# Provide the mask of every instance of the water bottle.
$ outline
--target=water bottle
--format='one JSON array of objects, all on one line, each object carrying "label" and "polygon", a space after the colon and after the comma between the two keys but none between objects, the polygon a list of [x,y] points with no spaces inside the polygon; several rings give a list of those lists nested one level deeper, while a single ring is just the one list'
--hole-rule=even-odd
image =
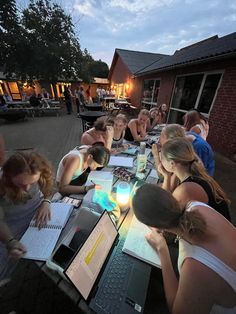
[{"label": "water bottle", "polygon": [[136,177],[140,179],[144,179],[145,175],[145,171],[147,162],[147,156],[145,154],[146,147],[146,143],[144,142],[140,142],[140,148],[139,153],[137,157],[137,164]]}]

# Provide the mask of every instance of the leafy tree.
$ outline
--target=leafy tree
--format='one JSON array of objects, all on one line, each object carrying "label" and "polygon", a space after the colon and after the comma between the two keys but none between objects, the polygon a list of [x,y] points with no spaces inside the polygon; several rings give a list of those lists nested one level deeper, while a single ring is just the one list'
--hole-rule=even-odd
[{"label": "leafy tree", "polygon": [[90,75],[94,77],[106,78],[108,77],[109,69],[108,65],[104,62],[100,60],[96,61],[93,61],[91,65],[90,66],[89,71],[90,69]]},{"label": "leafy tree", "polygon": [[23,11],[22,24],[26,32],[29,45],[28,46],[28,64],[25,64],[25,71],[30,78],[35,78],[45,80],[55,81],[59,78],[74,78],[79,77],[79,70],[81,66],[82,58],[82,53],[80,47],[79,41],[75,38],[74,34],[72,21],[70,16],[65,14],[62,8],[56,4],[51,4],[49,0],[39,0],[37,1],[31,0],[28,8]]},{"label": "leafy tree", "polygon": [[0,13],[0,55],[0,65],[4,66],[8,73],[10,74],[14,72],[19,62],[19,51],[21,47],[24,40],[23,31],[19,24],[15,0],[1,0]]}]

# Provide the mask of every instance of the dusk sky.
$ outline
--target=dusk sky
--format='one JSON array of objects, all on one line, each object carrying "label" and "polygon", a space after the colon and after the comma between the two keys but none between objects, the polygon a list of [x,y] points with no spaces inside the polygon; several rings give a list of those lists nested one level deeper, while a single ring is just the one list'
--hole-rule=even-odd
[{"label": "dusk sky", "polygon": [[[76,34],[79,38],[82,50],[86,47],[95,60],[100,59],[105,62],[110,66],[114,54],[115,48],[169,54],[173,54],[176,50],[217,34],[220,37],[236,31],[236,0],[183,0],[83,0],[55,0],[54,2],[62,6],[65,10],[65,12],[71,15],[75,26]],[[29,1],[27,0],[15,0],[19,9],[25,8]]]}]

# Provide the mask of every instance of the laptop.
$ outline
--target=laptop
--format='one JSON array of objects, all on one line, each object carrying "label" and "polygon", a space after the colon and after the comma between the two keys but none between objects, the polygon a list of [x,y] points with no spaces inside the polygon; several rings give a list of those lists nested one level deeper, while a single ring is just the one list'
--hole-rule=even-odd
[{"label": "laptop", "polygon": [[114,224],[107,211],[104,211],[97,223],[83,244],[70,261],[69,265],[65,268],[64,273],[66,277],[74,286],[85,300],[91,309],[96,313],[120,313],[124,314],[141,313],[143,312],[148,287],[151,268],[150,266],[123,253],[122,250],[125,238],[124,236],[119,237],[119,233]]}]

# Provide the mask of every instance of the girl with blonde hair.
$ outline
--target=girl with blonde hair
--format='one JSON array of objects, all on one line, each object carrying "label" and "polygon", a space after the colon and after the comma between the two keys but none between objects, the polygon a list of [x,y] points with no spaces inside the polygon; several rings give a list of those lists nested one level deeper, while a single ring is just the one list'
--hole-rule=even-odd
[{"label": "girl with blonde hair", "polygon": [[[217,314],[222,313],[236,313],[236,255],[235,250],[231,249],[235,246],[236,236],[236,230],[234,226],[215,210],[209,206],[203,203],[192,200],[183,208],[174,197],[169,193],[156,185],[146,184],[138,189],[132,200],[132,207],[137,219],[150,227],[152,231],[146,235],[146,239],[159,255],[161,261],[163,281],[167,304],[170,313],[192,314],[205,313]],[[162,236],[164,231],[170,232],[179,237],[179,254],[178,258],[179,280],[177,278],[173,268],[168,247],[165,238]]]},{"label": "girl with blonde hair", "polygon": [[[161,161],[158,166],[158,171],[164,176],[163,188],[171,192],[175,198],[179,201],[182,207],[185,207],[188,202],[192,200],[196,200],[207,204],[216,210],[229,220],[230,220],[229,207],[229,201],[225,193],[215,180],[210,176],[207,173],[201,161],[194,151],[192,144],[186,138],[176,138],[166,142],[162,147],[161,152]],[[174,186],[171,186],[172,178],[172,174],[178,178],[178,184]]]},{"label": "girl with blonde hair", "polygon": [[149,117],[150,115],[148,110],[146,109],[142,109],[139,114],[138,117],[138,118],[130,120],[126,129],[125,136],[124,138],[128,141],[141,141],[145,139],[147,134],[148,123],[150,123],[149,121]]}]

